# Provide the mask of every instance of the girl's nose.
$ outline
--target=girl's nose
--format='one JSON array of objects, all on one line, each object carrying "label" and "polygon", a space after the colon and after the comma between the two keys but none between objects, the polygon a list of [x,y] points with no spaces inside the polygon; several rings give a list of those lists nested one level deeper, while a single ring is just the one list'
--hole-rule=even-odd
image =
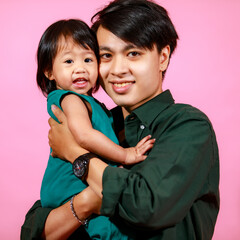
[{"label": "girl's nose", "polygon": [[86,71],[86,70],[83,64],[79,64],[75,66],[77,67],[74,68],[74,73],[85,73]]}]

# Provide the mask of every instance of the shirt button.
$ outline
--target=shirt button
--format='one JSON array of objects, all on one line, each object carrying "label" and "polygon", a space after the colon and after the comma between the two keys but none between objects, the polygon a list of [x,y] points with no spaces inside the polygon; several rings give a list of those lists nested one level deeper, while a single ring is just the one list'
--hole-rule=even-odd
[{"label": "shirt button", "polygon": [[135,119],[135,116],[132,116],[128,119],[133,120]]},{"label": "shirt button", "polygon": [[140,126],[140,130],[141,128],[142,130],[146,128],[145,127],[142,123]]}]

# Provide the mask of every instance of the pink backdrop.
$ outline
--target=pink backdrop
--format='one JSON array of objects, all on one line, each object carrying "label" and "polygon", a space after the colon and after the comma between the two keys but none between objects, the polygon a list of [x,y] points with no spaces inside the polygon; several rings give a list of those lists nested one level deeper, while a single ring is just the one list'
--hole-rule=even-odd
[{"label": "pink backdrop", "polygon": [[[6,0],[0,2],[0,49],[1,89],[0,100],[1,104],[0,145],[1,160],[0,175],[0,190],[1,194],[0,203],[1,212],[0,229],[0,239],[14,240],[19,239],[20,229],[27,211],[36,199],[39,199],[39,192],[41,181],[47,162],[49,150],[47,137],[48,131],[48,116],[46,112],[46,101],[38,89],[35,82],[36,64],[35,55],[39,39],[46,27],[55,21],[64,18],[81,18],[89,23],[90,17],[96,10],[109,1],[89,0],[34,0]],[[220,149],[221,175],[220,187],[221,193],[221,208],[213,240],[240,239],[240,183],[239,179],[240,155],[240,126],[240,114],[239,109],[240,97],[240,70],[239,63],[240,49],[239,45],[240,41],[239,22],[240,0],[159,0],[158,2],[167,8],[180,36],[178,48],[172,59],[164,84],[164,89],[170,88],[177,102],[189,103],[201,109],[210,117],[215,129]],[[101,92],[95,96],[102,101],[109,107],[113,107],[113,103]]]}]

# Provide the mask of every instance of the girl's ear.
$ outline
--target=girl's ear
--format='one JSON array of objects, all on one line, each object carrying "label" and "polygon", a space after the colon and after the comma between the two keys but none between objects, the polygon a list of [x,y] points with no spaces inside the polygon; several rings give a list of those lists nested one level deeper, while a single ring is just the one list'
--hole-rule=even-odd
[{"label": "girl's ear", "polygon": [[162,72],[166,70],[168,66],[170,53],[170,46],[169,45],[165,46],[161,51],[160,56],[160,71],[162,71]]},{"label": "girl's ear", "polygon": [[54,80],[54,77],[51,71],[45,71],[44,74],[49,80]]}]

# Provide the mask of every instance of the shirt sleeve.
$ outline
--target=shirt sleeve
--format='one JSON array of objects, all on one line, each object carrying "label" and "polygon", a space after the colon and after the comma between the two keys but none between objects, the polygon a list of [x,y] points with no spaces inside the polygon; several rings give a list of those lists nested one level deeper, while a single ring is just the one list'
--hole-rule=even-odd
[{"label": "shirt sleeve", "polygon": [[39,200],[35,202],[35,203],[26,215],[24,223],[21,228],[21,240],[36,240],[41,239],[42,232],[43,232],[46,220],[49,214],[52,209],[50,208],[42,208],[40,200]]},{"label": "shirt sleeve", "polygon": [[[105,169],[103,176],[103,198],[101,214],[114,217],[120,218],[134,226],[141,227],[152,230],[172,226],[180,222],[184,218],[196,199],[208,194],[212,194],[217,187],[217,161],[214,135],[210,124],[205,120],[199,119],[182,118],[170,124],[163,130],[161,125],[155,132],[161,132],[160,136],[156,137],[156,141],[146,160],[132,167],[130,170],[118,168],[113,168],[109,166]],[[216,184],[209,180],[211,174],[216,174]],[[211,201],[216,202],[215,196],[213,196]]]}]

